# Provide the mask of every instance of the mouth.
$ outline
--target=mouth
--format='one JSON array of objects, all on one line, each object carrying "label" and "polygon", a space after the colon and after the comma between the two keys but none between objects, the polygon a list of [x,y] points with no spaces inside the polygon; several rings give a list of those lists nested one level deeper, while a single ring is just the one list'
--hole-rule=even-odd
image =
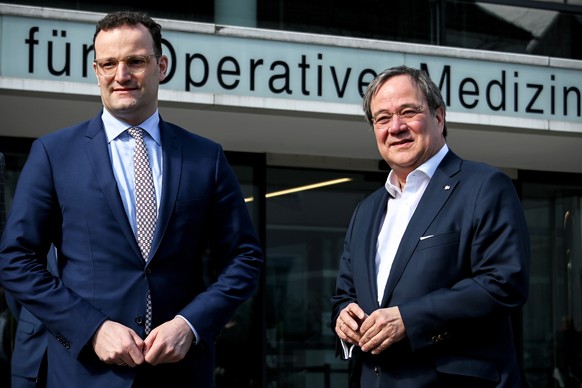
[{"label": "mouth", "polygon": [[400,139],[402,140],[393,141],[389,143],[389,146],[392,147],[398,147],[405,146],[413,142],[413,140],[411,139]]},{"label": "mouth", "polygon": [[117,93],[128,93],[133,91],[137,89],[133,88],[116,88],[112,90],[114,91],[112,92]]}]

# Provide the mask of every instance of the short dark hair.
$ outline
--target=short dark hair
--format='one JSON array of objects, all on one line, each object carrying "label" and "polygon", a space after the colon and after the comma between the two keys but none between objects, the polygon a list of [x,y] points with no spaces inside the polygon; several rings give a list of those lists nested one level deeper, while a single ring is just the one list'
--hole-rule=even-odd
[{"label": "short dark hair", "polygon": [[[442,107],[446,111],[446,107],[440,91],[436,84],[431,80],[429,76],[425,71],[405,66],[396,66],[385,70],[376,77],[368,86],[363,98],[362,106],[364,111],[366,121],[372,126],[373,120],[371,109],[371,103],[372,99],[376,94],[382,85],[389,79],[395,76],[402,75],[408,75],[420,91],[425,96],[429,109],[433,115],[437,108]],[[446,123],[442,134],[446,137]]]},{"label": "short dark hair", "polygon": [[108,31],[123,26],[135,26],[142,23],[149,31],[152,37],[154,45],[153,49],[156,56],[162,56],[162,35],[161,33],[162,27],[145,13],[132,11],[115,11],[107,14],[105,17],[98,21],[93,39],[93,46],[97,36],[100,31]]}]

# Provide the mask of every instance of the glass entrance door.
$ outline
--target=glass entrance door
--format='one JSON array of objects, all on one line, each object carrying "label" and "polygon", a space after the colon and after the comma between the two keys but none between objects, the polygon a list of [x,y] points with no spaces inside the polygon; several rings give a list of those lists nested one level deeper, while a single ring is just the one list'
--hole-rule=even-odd
[{"label": "glass entrance door", "polygon": [[[532,388],[541,387],[565,388],[582,386],[582,213],[582,182],[563,178],[560,183],[538,178],[538,184],[525,179],[522,186],[523,201],[530,228],[532,252],[532,266],[530,292],[530,297],[524,309],[523,331],[524,349],[524,365],[529,384]],[[576,182],[573,184],[564,184],[564,182]]]},{"label": "glass entrance door", "polygon": [[266,232],[267,254],[265,298],[266,346],[266,388],[340,388],[348,386],[347,363],[336,358],[334,337],[330,327],[331,311],[330,297],[334,294],[336,278],[346,230],[354,208],[363,198],[384,184],[387,174],[308,169],[267,167],[266,215]]}]

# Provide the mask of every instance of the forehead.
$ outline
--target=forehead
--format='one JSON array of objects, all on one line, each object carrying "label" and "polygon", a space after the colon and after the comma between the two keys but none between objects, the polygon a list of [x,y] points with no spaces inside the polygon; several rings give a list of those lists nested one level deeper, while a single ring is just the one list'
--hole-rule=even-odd
[{"label": "forehead", "polygon": [[405,74],[391,77],[384,82],[378,89],[371,102],[372,108],[380,109],[397,108],[404,105],[422,105],[426,98],[411,77]]},{"label": "forehead", "polygon": [[95,52],[97,58],[106,56],[113,57],[120,55],[142,54],[146,51],[150,52],[153,48],[153,40],[149,31],[145,26],[140,24],[133,26],[125,25],[107,30],[101,30],[97,35],[95,39]]}]

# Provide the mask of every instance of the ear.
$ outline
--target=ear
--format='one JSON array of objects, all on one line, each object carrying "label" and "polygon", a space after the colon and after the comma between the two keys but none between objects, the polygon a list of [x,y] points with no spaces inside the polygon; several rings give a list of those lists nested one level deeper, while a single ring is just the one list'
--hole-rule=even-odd
[{"label": "ear", "polygon": [[158,63],[159,71],[159,80],[160,82],[164,80],[165,79],[168,68],[168,58],[166,55],[162,55],[159,59]]},{"label": "ear", "polygon": [[435,110],[435,118],[437,121],[438,126],[442,134],[444,132],[445,122],[445,109],[442,105]]},{"label": "ear", "polygon": [[93,67],[95,75],[97,79],[98,84],[99,86],[99,79],[100,81],[99,74],[97,72],[97,66],[95,62],[93,62]]}]

